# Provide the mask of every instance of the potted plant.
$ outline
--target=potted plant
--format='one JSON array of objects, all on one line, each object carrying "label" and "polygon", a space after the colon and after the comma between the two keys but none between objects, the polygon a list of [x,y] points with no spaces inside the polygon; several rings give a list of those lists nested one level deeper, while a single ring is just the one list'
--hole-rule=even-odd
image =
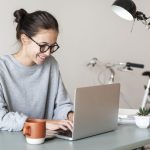
[{"label": "potted plant", "polygon": [[148,108],[139,108],[139,112],[137,112],[137,115],[135,117],[135,121],[136,125],[140,128],[148,128],[150,124],[150,114],[149,116],[150,112],[150,109]]}]

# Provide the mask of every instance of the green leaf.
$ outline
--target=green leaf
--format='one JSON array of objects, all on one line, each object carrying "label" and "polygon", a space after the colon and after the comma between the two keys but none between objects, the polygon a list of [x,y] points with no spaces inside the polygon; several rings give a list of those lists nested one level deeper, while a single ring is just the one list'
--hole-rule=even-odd
[{"label": "green leaf", "polygon": [[137,114],[137,115],[142,116],[146,116],[150,114],[150,108],[141,108],[140,106],[139,111]]}]

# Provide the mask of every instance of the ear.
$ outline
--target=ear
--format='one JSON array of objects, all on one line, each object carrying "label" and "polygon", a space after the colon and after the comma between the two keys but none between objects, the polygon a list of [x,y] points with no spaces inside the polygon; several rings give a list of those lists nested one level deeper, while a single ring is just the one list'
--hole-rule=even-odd
[{"label": "ear", "polygon": [[20,39],[22,44],[25,45],[30,43],[30,39],[24,34],[21,34],[21,38]]}]

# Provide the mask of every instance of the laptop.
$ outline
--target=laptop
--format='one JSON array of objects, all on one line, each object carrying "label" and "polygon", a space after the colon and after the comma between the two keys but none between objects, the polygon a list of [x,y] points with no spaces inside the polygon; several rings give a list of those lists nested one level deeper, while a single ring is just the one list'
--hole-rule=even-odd
[{"label": "laptop", "polygon": [[56,137],[61,138],[69,140],[76,140],[88,137],[107,132],[115,130],[117,127],[118,113],[119,105],[120,85],[119,83],[115,84],[102,85],[94,86],[77,88],[75,93],[74,106],[74,113],[73,132],[70,131],[57,134]]}]

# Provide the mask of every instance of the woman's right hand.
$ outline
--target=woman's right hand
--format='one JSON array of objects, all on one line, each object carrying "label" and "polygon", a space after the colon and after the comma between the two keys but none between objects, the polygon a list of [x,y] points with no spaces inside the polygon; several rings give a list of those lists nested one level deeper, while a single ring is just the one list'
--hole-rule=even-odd
[{"label": "woman's right hand", "polygon": [[46,120],[46,128],[47,130],[56,131],[60,130],[67,131],[69,129],[71,132],[73,129],[73,123],[71,121],[67,120]]}]

